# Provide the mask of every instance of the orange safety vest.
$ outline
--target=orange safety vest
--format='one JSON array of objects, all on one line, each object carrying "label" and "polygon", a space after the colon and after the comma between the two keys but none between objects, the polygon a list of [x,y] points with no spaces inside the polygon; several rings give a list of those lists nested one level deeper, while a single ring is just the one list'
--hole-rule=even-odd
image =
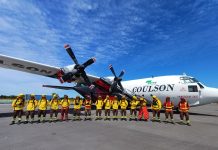
[{"label": "orange safety vest", "polygon": [[180,111],[183,112],[188,112],[189,108],[188,107],[188,103],[187,102],[181,103],[183,102],[180,102],[179,107]]},{"label": "orange safety vest", "polygon": [[165,105],[165,110],[168,111],[172,111],[174,106],[173,107],[173,103],[171,102],[166,102]]},{"label": "orange safety vest", "polygon": [[85,100],[85,109],[91,109],[91,100]]}]

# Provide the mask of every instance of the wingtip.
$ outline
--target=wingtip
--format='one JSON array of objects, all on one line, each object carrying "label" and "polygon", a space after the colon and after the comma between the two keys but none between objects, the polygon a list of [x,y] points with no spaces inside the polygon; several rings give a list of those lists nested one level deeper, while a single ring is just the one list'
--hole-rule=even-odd
[{"label": "wingtip", "polygon": [[64,47],[66,49],[70,47],[70,45],[69,44],[65,44]]},{"label": "wingtip", "polygon": [[96,62],[96,58],[94,57],[92,57],[93,61]]},{"label": "wingtip", "polygon": [[109,67],[109,69],[112,68],[112,64],[110,64]]}]

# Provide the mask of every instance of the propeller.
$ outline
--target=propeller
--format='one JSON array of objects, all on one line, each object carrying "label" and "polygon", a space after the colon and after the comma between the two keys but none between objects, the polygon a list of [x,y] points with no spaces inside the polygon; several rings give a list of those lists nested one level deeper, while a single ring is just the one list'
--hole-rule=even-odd
[{"label": "propeller", "polygon": [[109,65],[109,68],[114,76],[114,81],[111,86],[110,88],[110,92],[113,92],[117,86],[117,84],[120,88],[122,93],[124,92],[124,89],[121,83],[122,79],[122,75],[123,76],[125,72],[126,71],[122,70],[119,76],[117,76],[112,65]]},{"label": "propeller", "polygon": [[82,77],[87,85],[90,86],[92,85],[91,82],[87,76],[86,71],[85,73],[85,68],[93,64],[96,60],[95,58],[91,58],[84,63],[83,64],[79,64],[77,59],[74,54],[72,49],[71,48],[68,44],[64,45],[64,47],[71,58],[75,64],[76,64],[74,68],[75,70],[71,72],[67,73],[61,77],[64,82],[69,81],[73,78],[74,75],[78,77],[82,76]]}]

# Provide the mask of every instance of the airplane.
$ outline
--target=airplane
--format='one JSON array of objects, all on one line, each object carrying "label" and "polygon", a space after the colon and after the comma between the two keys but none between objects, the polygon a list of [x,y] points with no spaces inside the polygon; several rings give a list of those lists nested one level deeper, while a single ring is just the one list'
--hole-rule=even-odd
[{"label": "airplane", "polygon": [[43,64],[26,60],[16,58],[0,54],[0,67],[6,68],[39,75],[58,79],[62,83],[66,82],[71,83],[76,83],[76,86],[65,86],[43,85],[43,87],[53,88],[67,90],[74,90],[84,97],[91,94],[92,99],[96,100],[96,99],[100,94],[103,98],[107,95],[120,97],[124,95],[126,96],[128,100],[131,100],[134,95],[138,97],[144,96],[147,99],[148,103],[152,103],[152,99],[151,95],[157,96],[163,103],[168,95],[174,103],[175,106],[177,106],[179,102],[181,97],[186,98],[191,106],[198,106],[218,102],[218,89],[209,87],[206,86],[193,77],[189,76],[185,74],[181,75],[174,75],[154,77],[126,81],[122,81],[122,77],[125,73],[123,69],[120,73],[119,76],[117,76],[112,65],[109,65],[109,68],[114,76],[115,77],[99,77],[91,75],[86,73],[85,69],[91,65],[95,62],[95,58],[91,58],[84,63],[80,65],[70,46],[67,43],[64,47],[75,64],[66,66],[62,68]]}]

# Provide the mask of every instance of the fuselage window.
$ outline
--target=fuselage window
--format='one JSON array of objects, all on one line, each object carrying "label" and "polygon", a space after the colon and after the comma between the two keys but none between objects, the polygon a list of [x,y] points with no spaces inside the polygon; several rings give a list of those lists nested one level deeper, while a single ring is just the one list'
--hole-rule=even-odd
[{"label": "fuselage window", "polygon": [[195,86],[188,86],[188,91],[191,92],[198,92],[198,90],[197,86],[193,85]]}]

